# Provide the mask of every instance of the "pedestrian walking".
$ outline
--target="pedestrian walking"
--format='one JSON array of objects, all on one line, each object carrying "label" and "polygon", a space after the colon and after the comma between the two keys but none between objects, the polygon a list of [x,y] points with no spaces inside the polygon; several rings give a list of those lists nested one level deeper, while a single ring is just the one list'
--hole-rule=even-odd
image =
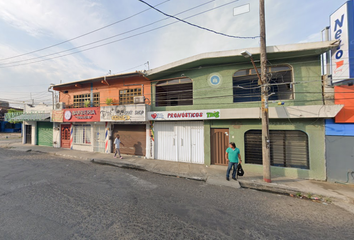
[{"label": "pedestrian walking", "polygon": [[229,148],[226,149],[225,158],[228,162],[228,166],[226,174],[226,180],[229,181],[229,177],[231,169],[233,168],[232,177],[232,179],[237,180],[236,177],[236,173],[238,164],[242,162],[240,153],[240,149],[236,147],[235,143],[231,142],[229,144]]},{"label": "pedestrian walking", "polygon": [[120,145],[121,143],[124,147],[124,144],[121,142],[119,134],[117,134],[115,139],[114,141],[115,147],[115,151],[114,158],[117,158],[117,153],[121,160],[122,159],[123,159],[120,153]]}]

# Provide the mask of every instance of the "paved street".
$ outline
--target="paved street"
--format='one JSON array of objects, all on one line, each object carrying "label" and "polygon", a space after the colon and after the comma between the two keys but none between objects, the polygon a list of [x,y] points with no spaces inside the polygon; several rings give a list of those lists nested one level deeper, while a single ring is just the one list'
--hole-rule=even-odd
[{"label": "paved street", "polygon": [[326,205],[279,195],[251,190],[212,186],[201,182],[158,175],[147,172],[97,165],[88,162],[65,159],[42,153],[29,153],[0,149],[0,210],[0,239],[175,239],[351,239],[354,227],[354,215],[333,205]]}]

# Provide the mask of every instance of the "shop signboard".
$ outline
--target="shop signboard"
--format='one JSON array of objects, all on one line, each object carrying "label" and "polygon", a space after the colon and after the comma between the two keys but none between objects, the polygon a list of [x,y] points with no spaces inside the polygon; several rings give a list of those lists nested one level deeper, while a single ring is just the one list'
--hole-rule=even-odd
[{"label": "shop signboard", "polygon": [[149,112],[148,115],[148,120],[157,120],[155,121],[162,120],[174,120],[172,121],[181,120],[205,120],[220,119],[220,110],[189,110],[187,111],[169,111],[153,112]]},{"label": "shop signboard", "polygon": [[63,122],[63,118],[64,112],[63,110],[53,110],[52,112],[52,116],[51,121],[54,122],[59,122],[59,123]]},{"label": "shop signboard", "polygon": [[332,40],[339,40],[340,42],[339,46],[332,51],[332,82],[336,83],[347,79],[354,78],[354,5],[354,1],[350,0],[343,5],[335,12],[330,16],[330,34]]},{"label": "shop signboard", "polygon": [[100,108],[98,107],[90,107],[88,108],[82,108],[64,109],[63,111],[64,117],[63,121],[66,122],[99,122],[100,120]]},{"label": "shop signboard", "polygon": [[100,117],[101,121],[106,122],[139,122],[146,121],[146,105],[144,104],[134,104],[130,105],[125,105],[109,106],[105,106],[100,108]]}]

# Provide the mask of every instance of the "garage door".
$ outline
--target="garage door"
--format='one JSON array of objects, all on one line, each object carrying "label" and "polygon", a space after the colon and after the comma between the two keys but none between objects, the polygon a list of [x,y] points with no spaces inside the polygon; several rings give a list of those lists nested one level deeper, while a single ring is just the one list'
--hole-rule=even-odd
[{"label": "garage door", "polygon": [[146,124],[142,125],[120,124],[115,124],[113,130],[112,138],[113,152],[115,151],[115,147],[113,143],[116,136],[118,134],[120,135],[120,139],[122,143],[126,146],[121,145],[120,148],[120,152],[123,154],[136,155],[145,156],[146,152]]},{"label": "garage door", "polygon": [[173,161],[182,162],[204,164],[204,129],[203,122],[197,121],[191,122],[155,122],[154,128],[155,134],[155,157],[156,159]]},{"label": "garage door", "polygon": [[38,145],[47,146],[53,146],[53,123],[49,122],[38,122],[37,125],[37,141]]}]

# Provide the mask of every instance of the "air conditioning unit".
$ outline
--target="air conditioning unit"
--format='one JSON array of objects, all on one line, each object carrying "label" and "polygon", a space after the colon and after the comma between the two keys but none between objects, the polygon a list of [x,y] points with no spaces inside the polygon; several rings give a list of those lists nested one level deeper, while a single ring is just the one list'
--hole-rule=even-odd
[{"label": "air conditioning unit", "polygon": [[144,104],[145,102],[145,97],[143,96],[135,96],[134,99],[134,104]]},{"label": "air conditioning unit", "polygon": [[65,103],[63,102],[59,102],[55,104],[55,110],[61,110],[65,108]]}]

